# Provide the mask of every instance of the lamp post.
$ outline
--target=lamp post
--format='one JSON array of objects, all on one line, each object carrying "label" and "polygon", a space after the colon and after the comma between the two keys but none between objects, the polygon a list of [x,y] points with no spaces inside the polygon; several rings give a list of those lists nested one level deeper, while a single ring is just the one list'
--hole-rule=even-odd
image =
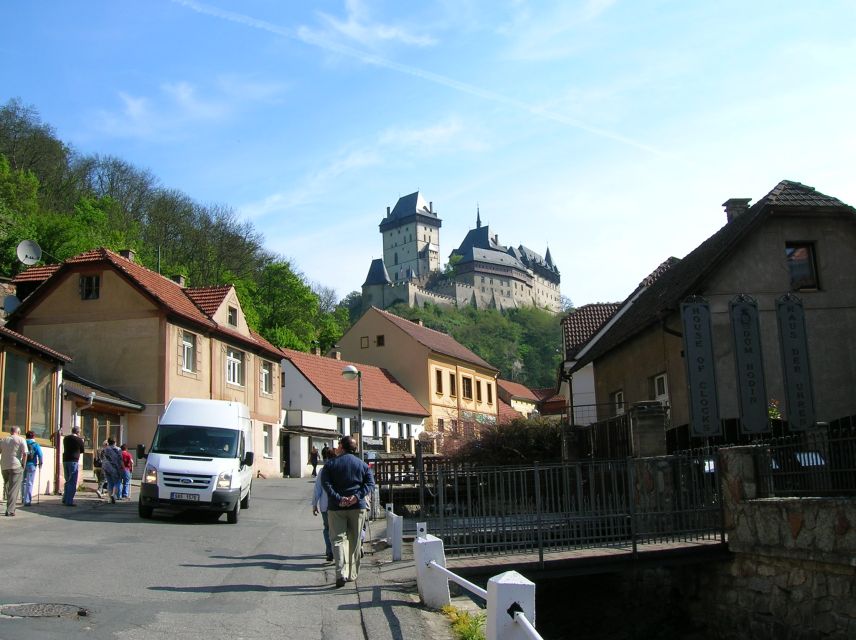
[{"label": "lamp post", "polygon": [[342,375],[346,380],[353,381],[356,377],[357,383],[358,411],[358,434],[357,443],[361,458],[365,458],[364,452],[362,432],[363,421],[362,412],[362,402],[361,371],[353,365],[348,365],[342,369]]}]

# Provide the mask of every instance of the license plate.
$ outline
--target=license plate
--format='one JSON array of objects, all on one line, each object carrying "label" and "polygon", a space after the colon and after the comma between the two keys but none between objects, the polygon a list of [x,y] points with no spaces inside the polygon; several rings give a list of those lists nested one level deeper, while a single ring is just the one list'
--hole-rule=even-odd
[{"label": "license plate", "polygon": [[171,492],[171,499],[175,500],[198,501],[199,499],[198,494],[183,493]]}]

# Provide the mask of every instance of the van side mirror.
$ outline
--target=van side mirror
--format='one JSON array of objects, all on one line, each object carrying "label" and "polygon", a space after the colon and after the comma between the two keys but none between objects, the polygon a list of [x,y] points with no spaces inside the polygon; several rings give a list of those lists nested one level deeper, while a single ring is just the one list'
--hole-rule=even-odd
[{"label": "van side mirror", "polygon": [[145,450],[145,445],[143,444],[138,444],[136,448],[136,455],[137,459],[147,458],[147,454]]},{"label": "van side mirror", "polygon": [[252,452],[246,452],[244,457],[243,464],[246,466],[252,466],[254,461],[254,453]]}]

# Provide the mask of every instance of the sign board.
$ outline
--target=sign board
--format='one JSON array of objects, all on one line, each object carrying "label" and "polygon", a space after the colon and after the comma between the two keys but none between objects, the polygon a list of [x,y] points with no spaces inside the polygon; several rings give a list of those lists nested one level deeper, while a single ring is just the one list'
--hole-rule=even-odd
[{"label": "sign board", "polygon": [[815,426],[816,420],[805,320],[805,315],[802,301],[791,293],[777,299],[776,307],[785,393],[785,418],[791,431],[801,431]]},{"label": "sign board", "polygon": [[722,435],[722,428],[719,416],[709,303],[704,300],[681,303],[681,309],[685,362],[686,366],[690,415],[690,434],[694,437],[710,437]]},{"label": "sign board", "polygon": [[741,421],[741,431],[745,433],[761,433],[769,431],[769,418],[767,408],[766,392],[757,302],[748,296],[740,295],[731,301],[729,309],[733,337],[736,368],[736,379]]}]

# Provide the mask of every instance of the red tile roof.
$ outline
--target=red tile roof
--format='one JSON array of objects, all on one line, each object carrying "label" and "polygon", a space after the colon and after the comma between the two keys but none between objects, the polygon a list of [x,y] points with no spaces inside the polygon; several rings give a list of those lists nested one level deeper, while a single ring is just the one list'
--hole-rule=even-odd
[{"label": "red tile roof", "polygon": [[555,387],[548,387],[544,388],[536,388],[532,390],[540,402],[549,402],[557,400],[564,400],[563,396],[557,392]]},{"label": "red tile roof", "polygon": [[586,344],[620,307],[620,303],[593,303],[575,309],[562,319],[562,323],[565,357],[570,358],[575,354]]},{"label": "red tile roof", "polygon": [[212,317],[220,307],[225,297],[233,287],[230,285],[218,285],[218,286],[191,288],[186,288],[184,292],[207,316]]},{"label": "red tile roof", "polygon": [[514,420],[525,417],[522,414],[514,409],[508,404],[499,399],[497,407],[498,408],[497,423],[500,424],[508,424]]},{"label": "red tile roof", "polygon": [[430,415],[409,392],[403,388],[391,374],[384,369],[369,365],[313,355],[289,349],[282,349],[283,354],[322,395],[331,405],[356,409],[358,405],[357,382],[346,380],[341,373],[345,366],[351,364],[361,371],[363,410],[423,417]]},{"label": "red tile roof", "polygon": [[[59,268],[64,271],[69,267],[107,263],[126,276],[130,282],[140,289],[167,312],[180,317],[215,333],[229,337],[240,343],[264,350],[270,356],[280,359],[282,354],[280,350],[257,334],[253,332],[248,336],[219,325],[210,317],[186,294],[186,290],[170,279],[146,268],[105,248],[99,248],[82,253],[67,260]],[[24,300],[19,310],[33,303],[36,293]]]},{"label": "red tile roof", "polygon": [[420,325],[375,307],[371,308],[380,314],[433,352],[459,359],[466,362],[495,371],[499,371],[480,357],[459,343],[449,335]]},{"label": "red tile roof", "polygon": [[12,280],[13,285],[25,282],[42,282],[48,279],[55,272],[60,268],[61,264],[52,264],[46,265],[34,266],[16,275]]},{"label": "red tile roof", "polygon": [[71,357],[54,350],[28,337],[14,331],[4,326],[0,325],[0,337],[5,337],[21,345],[38,351],[45,355],[49,356],[53,359],[62,361],[66,363],[72,361]]},{"label": "red tile roof", "polygon": [[511,397],[536,402],[540,400],[533,392],[533,391],[524,385],[511,381],[498,378],[496,382],[498,388],[502,390]]}]

